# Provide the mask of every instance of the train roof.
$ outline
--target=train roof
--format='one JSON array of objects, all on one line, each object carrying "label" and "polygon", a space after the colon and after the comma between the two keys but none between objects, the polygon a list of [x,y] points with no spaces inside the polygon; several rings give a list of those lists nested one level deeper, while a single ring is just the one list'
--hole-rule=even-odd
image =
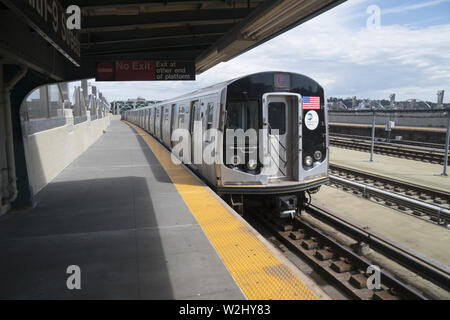
[{"label": "train roof", "polygon": [[143,108],[135,109],[136,110],[142,110],[154,107],[163,105],[174,102],[205,95],[210,94],[216,93],[224,88],[237,81],[248,77],[248,78],[259,75],[267,73],[272,74],[281,73],[295,75],[303,77],[315,82],[313,79],[302,74],[297,73],[293,72],[281,71],[263,71],[265,72],[260,72],[246,75],[238,77],[225,81],[203,88],[169,99],[167,99],[151,106]]}]

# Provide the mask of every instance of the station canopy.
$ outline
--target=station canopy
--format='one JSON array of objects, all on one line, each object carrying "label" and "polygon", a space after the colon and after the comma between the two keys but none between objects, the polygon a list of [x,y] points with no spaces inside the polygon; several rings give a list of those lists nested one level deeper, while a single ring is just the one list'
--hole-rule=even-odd
[{"label": "station canopy", "polygon": [[[223,61],[227,61],[240,54],[332,8],[346,0],[253,0],[167,1],[115,0],[0,0],[0,57],[13,59],[49,76],[56,80],[71,80],[95,77],[99,62],[104,61],[129,60],[150,60],[167,59],[193,62],[195,74],[199,74]],[[77,31],[77,45],[70,41],[58,18],[52,20],[52,15],[57,16],[54,6],[63,9],[75,4],[81,8],[81,30]],[[47,13],[35,16],[39,9],[35,7],[40,3],[46,3],[50,8]],[[59,22],[62,30],[53,29]],[[34,10],[29,8],[31,2],[35,4]]]}]

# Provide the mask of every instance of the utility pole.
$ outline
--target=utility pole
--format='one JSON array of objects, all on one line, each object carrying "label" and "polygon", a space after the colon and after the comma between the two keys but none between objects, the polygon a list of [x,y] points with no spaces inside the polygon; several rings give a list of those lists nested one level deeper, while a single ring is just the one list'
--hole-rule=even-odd
[{"label": "utility pole", "polygon": [[372,109],[372,114],[373,112],[372,122],[372,132],[371,143],[371,147],[370,162],[374,162],[373,158],[374,154],[375,135],[376,115],[376,110],[373,106]]},{"label": "utility pole", "polygon": [[442,90],[439,90],[437,94],[438,98],[437,96],[437,108],[442,108],[445,106],[443,105],[444,93],[446,91]]},{"label": "utility pole", "polygon": [[450,135],[450,108],[447,108],[447,116],[448,120],[447,127],[446,140],[446,144],[444,158],[444,166],[442,176],[448,176],[447,173],[448,159],[449,153]]}]

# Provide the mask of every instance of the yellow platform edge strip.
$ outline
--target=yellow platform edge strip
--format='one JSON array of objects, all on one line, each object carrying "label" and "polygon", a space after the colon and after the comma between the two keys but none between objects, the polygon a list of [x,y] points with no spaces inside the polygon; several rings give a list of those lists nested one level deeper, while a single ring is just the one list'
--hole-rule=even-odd
[{"label": "yellow platform edge strip", "polygon": [[238,285],[249,300],[318,300],[317,296],[282,263],[267,247],[262,244],[250,230],[235,217],[208,191],[207,187],[203,185],[184,167],[173,163],[169,152],[145,131],[133,124],[125,122],[136,130],[152,151],[174,184],[177,190],[209,239]]}]

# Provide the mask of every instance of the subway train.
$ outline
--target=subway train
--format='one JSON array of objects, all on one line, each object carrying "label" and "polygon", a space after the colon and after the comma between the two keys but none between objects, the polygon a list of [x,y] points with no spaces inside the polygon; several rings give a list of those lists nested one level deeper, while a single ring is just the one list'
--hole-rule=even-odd
[{"label": "subway train", "polygon": [[318,191],[319,187],[328,181],[328,121],[323,87],[311,78],[300,74],[288,72],[262,72],[230,80],[146,107],[124,112],[122,118],[141,127],[172,152],[172,158],[186,165],[242,215],[248,207],[261,206],[280,217],[294,217],[310,198],[310,194]]}]

